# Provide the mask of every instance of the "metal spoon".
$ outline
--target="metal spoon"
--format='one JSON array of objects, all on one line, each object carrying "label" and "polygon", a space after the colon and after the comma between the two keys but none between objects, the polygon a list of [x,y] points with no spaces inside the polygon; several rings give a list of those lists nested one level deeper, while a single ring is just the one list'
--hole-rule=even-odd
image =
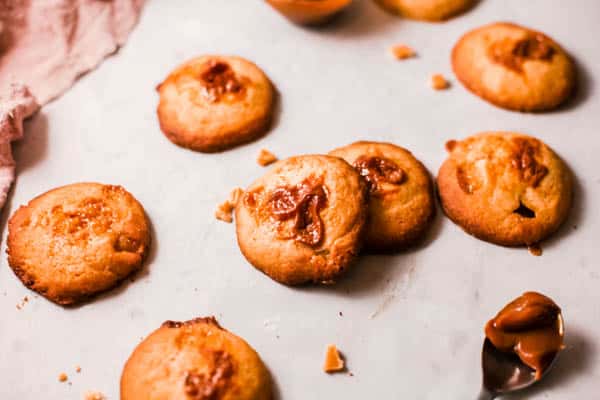
[{"label": "metal spoon", "polygon": [[[478,400],[492,400],[501,395],[512,393],[528,387],[539,381],[535,379],[535,371],[523,363],[515,354],[502,352],[496,349],[486,337],[483,345],[482,354],[483,385]],[[564,322],[561,314],[558,315],[560,333],[564,336]],[[542,379],[556,362],[556,355],[544,373]]]}]

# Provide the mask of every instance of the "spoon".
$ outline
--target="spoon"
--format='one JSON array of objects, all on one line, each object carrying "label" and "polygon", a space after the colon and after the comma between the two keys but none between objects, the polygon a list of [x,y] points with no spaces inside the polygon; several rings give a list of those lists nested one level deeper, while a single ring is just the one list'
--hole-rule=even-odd
[{"label": "spoon", "polygon": [[[557,354],[555,354],[551,363],[545,371],[541,378],[536,380],[535,375],[535,370],[524,364],[516,354],[503,352],[495,348],[490,341],[486,338],[483,345],[482,354],[483,385],[478,400],[493,400],[499,396],[515,392],[529,387],[543,378],[555,363]],[[564,322],[561,314],[558,315],[560,333],[564,337]]]}]

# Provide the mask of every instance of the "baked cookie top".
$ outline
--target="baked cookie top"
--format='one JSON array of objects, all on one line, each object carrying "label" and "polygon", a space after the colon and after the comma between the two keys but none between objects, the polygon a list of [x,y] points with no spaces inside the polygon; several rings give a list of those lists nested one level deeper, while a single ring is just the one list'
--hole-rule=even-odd
[{"label": "baked cookie top", "polygon": [[520,111],[543,111],[555,108],[567,100],[572,93],[576,82],[576,70],[572,60],[559,44],[543,33],[510,23],[494,23],[476,29],[465,34],[457,43],[452,52],[452,65],[457,78],[471,91],[486,100],[500,107]]},{"label": "baked cookie top", "polygon": [[431,22],[442,21],[461,13],[465,11],[474,5],[475,0],[375,0],[376,3],[380,5],[389,12],[395,13],[407,18],[418,20],[433,21]]},{"label": "baked cookie top", "polygon": [[51,190],[37,197],[18,209],[9,220],[7,253],[9,265],[24,284],[52,301],[62,305],[78,303],[97,293],[110,289],[133,272],[139,269],[148,252],[150,237],[149,226],[142,207],[138,201],[122,187],[95,183],[77,183]]},{"label": "baked cookie top", "polygon": [[310,282],[321,283],[332,282],[343,272],[358,253],[367,211],[366,186],[357,172],[346,162],[339,158],[321,155],[306,155],[288,158],[275,164],[273,168],[247,188],[235,209],[237,237],[240,249],[249,262],[277,281],[292,285]]},{"label": "baked cookie top", "polygon": [[431,179],[423,164],[414,157],[410,151],[390,143],[360,141],[332,151],[330,155],[341,157],[354,167],[366,181],[369,191],[369,210],[365,241],[365,248],[370,251],[387,250],[397,250],[411,244],[422,236],[429,225],[435,212],[435,204]]},{"label": "baked cookie top", "polygon": [[272,388],[269,373],[258,355],[244,340],[222,328],[213,317],[199,318],[184,322],[167,321],[137,346],[126,363],[121,376],[120,391],[121,400],[173,399],[206,400],[270,400],[272,396]]},{"label": "baked cookie top", "polygon": [[331,18],[351,3],[351,0],[266,0],[270,5],[290,20],[299,24],[319,24],[327,22]]},{"label": "baked cookie top", "polygon": [[572,201],[572,178],[569,170],[560,158],[546,145],[538,139],[518,133],[500,132],[479,134],[460,141],[449,140],[446,147],[450,155],[440,168],[437,181],[442,205],[447,215],[467,232],[484,240],[503,245],[513,246],[535,244],[557,230],[568,214]]},{"label": "baked cookie top", "polygon": [[261,69],[251,62],[240,57],[211,55],[207,55],[192,59],[177,68],[157,87],[160,97],[157,112],[162,132],[174,143],[183,147],[202,152],[212,152],[224,150],[253,140],[265,133],[269,126],[273,110],[274,96],[274,89],[268,78]]}]

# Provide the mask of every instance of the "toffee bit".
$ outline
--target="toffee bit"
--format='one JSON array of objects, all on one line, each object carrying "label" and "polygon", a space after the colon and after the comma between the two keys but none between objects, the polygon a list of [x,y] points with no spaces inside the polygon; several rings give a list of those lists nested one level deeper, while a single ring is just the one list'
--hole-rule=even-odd
[{"label": "toffee bit", "polygon": [[442,74],[435,74],[431,76],[430,81],[430,86],[435,90],[444,90],[449,88],[450,84]]},{"label": "toffee bit", "polygon": [[416,56],[416,52],[410,47],[406,45],[402,44],[397,44],[399,45],[395,45],[390,48],[390,52],[395,59],[400,60],[404,60],[410,58],[412,58]]},{"label": "toffee bit", "polygon": [[339,372],[345,370],[345,363],[340,353],[335,345],[329,345],[326,351],[325,360],[323,368],[324,372],[329,373]]},{"label": "toffee bit", "polygon": [[269,151],[265,149],[261,149],[257,157],[257,163],[261,166],[267,166],[277,161],[278,159],[274,154]]}]

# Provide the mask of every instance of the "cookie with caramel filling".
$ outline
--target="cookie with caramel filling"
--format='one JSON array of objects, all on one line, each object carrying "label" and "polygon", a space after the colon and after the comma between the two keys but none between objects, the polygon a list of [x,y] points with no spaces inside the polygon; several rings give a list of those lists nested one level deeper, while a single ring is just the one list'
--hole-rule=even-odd
[{"label": "cookie with caramel filling", "polygon": [[23,284],[54,302],[63,305],[79,303],[93,295],[111,288],[140,268],[148,252],[150,241],[150,229],[141,204],[122,187],[95,183],[77,183],[55,189],[38,196],[13,214],[8,223],[8,263]]},{"label": "cookie with caramel filling", "polygon": [[184,322],[167,321],[137,346],[126,363],[121,375],[120,400],[174,399],[201,400],[272,400],[272,387],[269,373],[257,353],[244,340],[221,327],[213,317],[199,318]]},{"label": "cookie with caramel filling", "polygon": [[239,57],[210,55],[193,59],[176,68],[157,88],[160,98],[157,112],[161,129],[168,139],[180,146],[202,152],[212,152],[221,151],[253,140],[261,136],[268,130],[273,112],[274,94],[273,86],[262,70],[251,62]]},{"label": "cookie with caramel filling", "polygon": [[375,2],[389,12],[400,15],[404,17],[412,19],[436,22],[446,20],[456,15],[464,12],[473,6],[476,0],[375,0]]},{"label": "cookie with caramel filling", "polygon": [[573,61],[557,42],[540,32],[510,23],[496,23],[478,28],[465,34],[455,46],[452,52],[452,63],[455,74],[467,89],[486,100],[500,107],[512,110],[528,112],[551,110],[562,104],[572,95],[576,82],[576,71]]},{"label": "cookie with caramel filling", "polygon": [[573,185],[570,171],[560,158],[546,145],[536,138],[517,133],[501,132],[479,134],[460,141],[451,140],[445,145],[450,155],[440,168],[437,180],[442,206],[447,216],[469,233],[481,239],[501,245],[514,246],[535,244],[556,231],[568,215],[572,202]]},{"label": "cookie with caramel filling", "polygon": [[367,200],[366,185],[356,170],[345,161],[336,157],[317,155],[307,155],[294,157],[277,162],[272,169],[247,188],[235,210],[235,216],[238,244],[243,254],[249,262],[275,280],[288,285],[296,285],[306,283],[331,283],[345,271],[359,252],[367,213]]},{"label": "cookie with caramel filling", "polygon": [[294,23],[309,25],[322,24],[327,22],[333,17],[350,4],[352,0],[266,0],[271,6]]},{"label": "cookie with caramel filling", "polygon": [[412,244],[424,234],[433,218],[435,211],[435,204],[431,179],[428,172],[421,162],[414,157],[411,152],[401,147],[388,143],[360,141],[332,151],[330,155],[343,158],[355,168],[366,181],[369,191],[369,209],[365,240],[365,248],[369,251],[383,251],[398,250]]}]

